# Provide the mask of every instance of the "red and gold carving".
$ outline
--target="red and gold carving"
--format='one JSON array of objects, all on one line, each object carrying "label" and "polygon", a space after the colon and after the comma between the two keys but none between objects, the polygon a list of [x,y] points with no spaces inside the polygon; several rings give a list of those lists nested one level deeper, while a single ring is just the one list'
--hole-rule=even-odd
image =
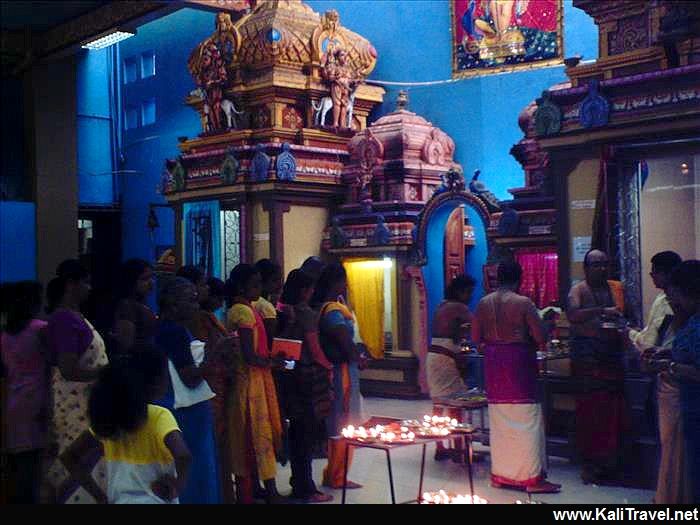
[{"label": "red and gold carving", "polygon": [[252,9],[255,3],[255,0],[187,0],[185,4],[192,4],[192,7],[199,6],[210,8],[233,11],[234,12],[243,12]]},{"label": "red and gold carving", "polygon": [[608,35],[608,55],[615,55],[644,48],[649,45],[649,38],[648,17],[645,13],[639,15],[627,17],[618,21],[616,30]]},{"label": "red and gold carving", "polygon": [[201,85],[201,78],[202,72],[207,66],[204,59],[206,55],[207,51],[215,48],[224,62],[225,66],[229,67],[236,58],[241,44],[241,36],[229,13],[223,12],[218,12],[216,18],[216,27],[215,31],[212,35],[197,46],[190,56],[188,62],[188,68],[193,78],[198,85]]},{"label": "red and gold carving", "polygon": [[304,126],[304,120],[300,111],[296,108],[292,106],[288,106],[283,109],[282,114],[282,126],[286,128],[293,129],[302,129]]},{"label": "red and gold carving", "polygon": [[348,63],[363,77],[369,75],[376,65],[377,53],[375,49],[369,42],[358,35],[341,26],[338,13],[334,10],[328,10],[321,18],[320,22],[311,35],[312,59],[316,64],[322,64],[325,54],[333,52],[335,48],[343,48],[348,53]]},{"label": "red and gold carving", "polygon": [[357,141],[353,139],[348,146],[351,159],[358,162],[362,171],[371,171],[377,165],[384,155],[384,149],[383,145],[377,138],[371,129],[369,128],[355,137],[361,137]]}]

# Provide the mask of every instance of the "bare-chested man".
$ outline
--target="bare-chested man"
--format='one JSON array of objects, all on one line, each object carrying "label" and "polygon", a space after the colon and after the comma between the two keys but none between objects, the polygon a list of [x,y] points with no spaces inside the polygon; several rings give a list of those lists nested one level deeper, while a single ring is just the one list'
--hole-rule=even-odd
[{"label": "bare-chested man", "polygon": [[494,487],[504,486],[521,489],[536,493],[550,493],[559,491],[560,485],[547,482],[545,476],[545,438],[542,408],[538,402],[536,388],[538,369],[536,357],[537,345],[542,346],[546,341],[545,331],[534,303],[528,298],[518,294],[522,272],[520,265],[515,260],[498,264],[498,289],[481,300],[475,312],[472,327],[472,338],[475,343],[483,345],[485,353],[486,390],[489,406],[489,413],[491,448],[491,482]]},{"label": "bare-chested man", "polygon": [[[475,282],[470,276],[461,275],[454,278],[447,287],[445,293],[445,300],[438,306],[433,317],[431,332],[431,342],[426,359],[426,375],[431,398],[435,400],[466,394],[467,390],[456,363],[456,357],[461,347],[461,341],[467,334],[464,327],[471,322],[471,313],[467,305],[473,293]],[[438,442],[436,447],[435,459],[439,461],[451,457],[457,462],[462,455],[459,441],[454,451],[445,449],[442,443]],[[461,420],[461,411],[449,411],[449,416]],[[434,409],[436,415],[439,409]]]},{"label": "bare-chested man", "polygon": [[585,280],[574,285],[569,292],[567,316],[571,324],[573,374],[580,382],[582,389],[576,400],[576,436],[578,448],[584,462],[582,478],[585,483],[615,479],[619,461],[619,450],[625,410],[624,391],[623,345],[617,331],[615,322],[621,318],[625,303],[620,282],[607,280],[609,260],[606,254],[599,250],[590,250],[584,257]]}]

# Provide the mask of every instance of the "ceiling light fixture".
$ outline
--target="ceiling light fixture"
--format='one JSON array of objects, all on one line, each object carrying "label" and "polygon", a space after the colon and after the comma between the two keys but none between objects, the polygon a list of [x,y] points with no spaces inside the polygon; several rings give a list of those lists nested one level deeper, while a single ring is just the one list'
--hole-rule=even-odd
[{"label": "ceiling light fixture", "polygon": [[115,44],[130,37],[135,36],[136,32],[134,31],[127,31],[118,29],[114,29],[107,33],[99,35],[82,44],[82,49],[98,50]]}]

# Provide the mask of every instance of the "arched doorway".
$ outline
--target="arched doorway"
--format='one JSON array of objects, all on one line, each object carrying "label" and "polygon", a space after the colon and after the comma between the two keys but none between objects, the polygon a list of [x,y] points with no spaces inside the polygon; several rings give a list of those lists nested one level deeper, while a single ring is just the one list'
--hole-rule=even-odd
[{"label": "arched doorway", "polygon": [[459,254],[446,252],[452,246],[455,253],[456,240],[451,241],[445,236],[455,235],[454,230],[460,231],[456,225],[461,221],[470,226],[472,238],[467,250],[462,243],[464,273],[469,275],[477,281],[470,308],[474,308],[483,295],[483,267],[487,260],[488,252],[487,228],[490,222],[490,215],[482,201],[472,193],[464,191],[442,193],[435,196],[427,203],[419,222],[416,241],[416,247],[422,255],[422,270],[427,306],[427,330],[429,335],[434,311],[443,299],[446,280],[455,273],[455,267],[459,265]]}]

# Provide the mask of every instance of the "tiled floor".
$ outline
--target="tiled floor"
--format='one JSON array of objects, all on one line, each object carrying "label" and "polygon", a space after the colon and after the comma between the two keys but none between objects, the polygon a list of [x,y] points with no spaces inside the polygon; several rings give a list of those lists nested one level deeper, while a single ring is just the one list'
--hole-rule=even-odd
[{"label": "tiled floor", "polygon": [[[653,491],[582,484],[580,477],[580,468],[562,459],[550,458],[549,480],[563,485],[560,493],[537,495],[537,500],[549,503],[587,503],[606,504],[651,503]],[[347,503],[380,504],[391,503],[385,455],[382,451],[363,449],[357,451],[348,478],[362,484],[364,488],[347,491]],[[424,490],[444,489],[450,492],[466,494],[469,490],[466,467],[448,461],[438,462],[433,461],[434,445],[428,445],[424,486]],[[416,497],[420,470],[420,446],[415,446],[392,451],[392,462],[397,502],[405,501]],[[416,418],[431,411],[431,401],[408,401],[391,399],[365,398],[364,403],[364,415],[381,415],[406,418]],[[483,461],[474,464],[475,493],[493,503],[513,503],[519,499],[526,499],[527,495],[521,492],[491,488],[489,480],[488,454]],[[277,481],[282,494],[290,493],[289,480],[289,465],[278,470]],[[313,460],[314,478],[319,483],[326,460]],[[341,490],[322,489],[335,495],[333,503],[339,504],[341,500]],[[481,447],[477,443],[476,450]]]}]

